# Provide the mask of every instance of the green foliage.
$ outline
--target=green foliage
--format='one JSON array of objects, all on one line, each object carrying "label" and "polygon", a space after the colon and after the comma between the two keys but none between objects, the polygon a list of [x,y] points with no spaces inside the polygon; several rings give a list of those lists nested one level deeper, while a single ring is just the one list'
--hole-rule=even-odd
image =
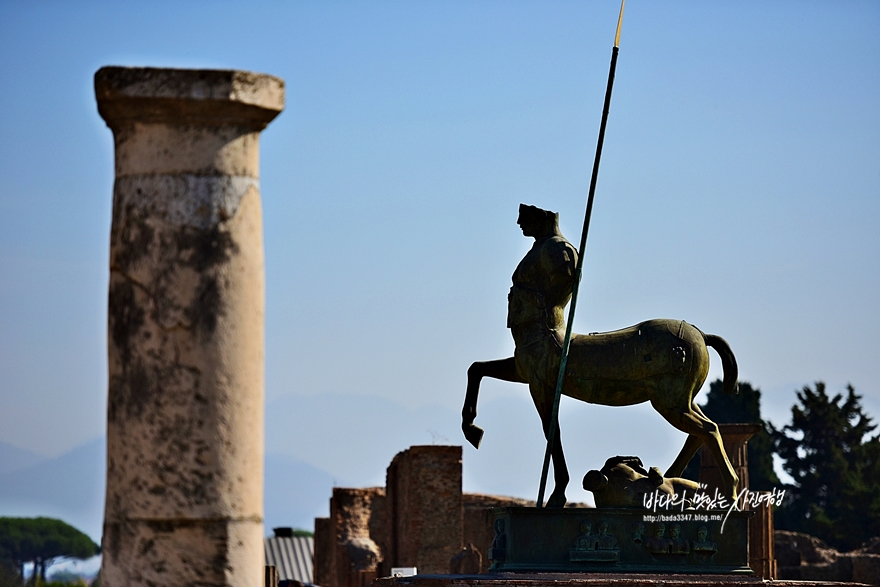
[{"label": "green foliage", "polygon": [[39,587],[87,587],[85,580],[78,576],[74,576],[72,579],[68,580],[53,579],[47,582],[41,582]]},{"label": "green foliage", "polygon": [[[753,436],[748,442],[747,448],[748,452],[749,478],[750,489],[757,491],[768,491],[780,486],[780,482],[773,468],[773,457],[774,447],[771,433],[772,425],[762,419],[760,405],[761,391],[747,382],[739,382],[739,393],[731,395],[723,393],[723,382],[719,378],[711,383],[705,406],[700,407],[704,414],[716,423],[744,423],[761,424],[764,430]],[[683,476],[698,481],[700,462],[698,457],[692,459]]]},{"label": "green foliage", "polygon": [[314,533],[308,530],[295,528],[292,531],[292,536],[297,537],[314,537]]},{"label": "green foliage", "polygon": [[0,559],[11,560],[17,569],[25,562],[34,562],[35,568],[39,568],[44,576],[46,569],[54,559],[61,557],[84,559],[93,556],[99,552],[98,546],[85,534],[60,520],[42,517],[34,518],[20,518],[0,517]]},{"label": "green foliage", "polygon": [[22,583],[22,579],[12,565],[11,561],[0,561],[0,587],[21,587]]},{"label": "green foliage", "polygon": [[49,581],[42,587],[59,587],[70,584],[77,585],[75,584],[85,583],[81,576],[70,571],[63,570],[54,572],[49,577]]},{"label": "green foliage", "polygon": [[797,393],[798,403],[792,406],[792,422],[773,434],[777,452],[783,460],[784,470],[794,478],[794,485],[786,486],[787,496],[785,504],[776,511],[776,526],[781,529],[804,532],[820,538],[838,549],[851,550],[873,536],[880,535],[880,436],[868,437],[877,427],[863,410],[853,386],[847,386],[846,395],[828,396],[824,383],[816,382],[814,390],[807,386]]}]

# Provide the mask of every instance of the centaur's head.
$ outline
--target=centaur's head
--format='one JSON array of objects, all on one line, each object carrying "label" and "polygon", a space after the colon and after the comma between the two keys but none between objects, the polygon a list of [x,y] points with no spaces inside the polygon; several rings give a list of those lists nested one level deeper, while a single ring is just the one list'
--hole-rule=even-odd
[{"label": "centaur's head", "polygon": [[558,227],[558,213],[525,204],[520,204],[517,223],[521,228],[524,235],[528,237],[540,238],[549,236],[560,235]]}]

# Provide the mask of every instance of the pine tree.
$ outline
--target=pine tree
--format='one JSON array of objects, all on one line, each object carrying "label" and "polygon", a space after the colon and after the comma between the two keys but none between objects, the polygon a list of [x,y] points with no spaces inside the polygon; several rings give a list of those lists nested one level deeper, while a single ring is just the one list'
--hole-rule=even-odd
[{"label": "pine tree", "polygon": [[56,558],[63,557],[85,559],[98,553],[99,547],[85,534],[60,520],[42,517],[34,518],[22,518],[0,517],[0,560],[12,561],[15,569],[21,569],[25,562],[34,562],[34,584],[38,575],[45,582],[45,571]]},{"label": "pine tree", "polygon": [[787,496],[785,503],[776,512],[777,528],[804,532],[818,537],[838,549],[851,550],[869,538],[880,534],[880,436],[868,437],[877,427],[863,409],[853,387],[848,384],[846,393],[829,397],[824,383],[816,382],[814,390],[807,386],[797,393],[798,403],[792,406],[792,422],[773,434],[777,452],[783,460],[783,469],[794,478],[794,484],[786,486]]}]

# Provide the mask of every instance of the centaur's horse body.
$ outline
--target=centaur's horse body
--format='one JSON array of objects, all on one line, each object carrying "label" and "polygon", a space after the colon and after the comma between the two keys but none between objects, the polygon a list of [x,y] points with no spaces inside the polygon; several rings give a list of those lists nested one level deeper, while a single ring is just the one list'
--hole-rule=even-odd
[{"label": "centaur's horse body", "polygon": [[[738,479],[726,456],[717,426],[703,414],[693,400],[707,377],[709,365],[708,344],[720,354],[724,373],[724,392],[736,393],[737,367],[733,353],[721,337],[705,334],[685,321],[660,319],[645,322],[618,331],[572,336],[563,389],[564,395],[593,404],[623,406],[650,401],[655,410],[674,426],[688,434],[685,445],[665,476],[678,478],[701,444],[706,443],[718,463],[729,496],[736,497]],[[577,256],[576,251],[559,233],[556,214],[529,206],[521,206],[519,221],[525,235],[535,237],[536,242],[514,272],[508,308],[508,324],[516,345],[514,358],[474,363],[468,371],[468,385],[464,407],[462,428],[469,441],[477,448],[483,432],[474,425],[480,380],[487,377],[529,384],[531,395],[548,434],[565,329],[563,311],[571,296]],[[547,503],[550,508],[565,505],[565,491],[569,478],[558,434],[552,450],[556,486]]]},{"label": "centaur's horse body", "polygon": [[[564,395],[589,403],[613,406],[633,405],[649,401],[663,414],[665,405],[679,406],[690,390],[698,391],[705,380],[709,365],[708,345],[728,355],[729,361],[733,361],[732,353],[719,337],[702,333],[698,328],[679,320],[655,319],[627,328],[611,332],[586,335],[573,335],[563,390]],[[541,378],[540,384],[555,387],[560,361],[563,332],[555,330],[547,337],[553,346],[547,365],[547,375]],[[526,350],[522,359],[523,363],[533,358]]]}]

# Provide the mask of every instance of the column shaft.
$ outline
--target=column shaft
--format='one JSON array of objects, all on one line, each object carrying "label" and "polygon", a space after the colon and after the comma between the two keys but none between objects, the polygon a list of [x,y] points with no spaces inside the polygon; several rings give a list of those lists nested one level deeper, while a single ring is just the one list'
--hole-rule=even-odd
[{"label": "column shaft", "polygon": [[259,133],[283,108],[283,81],[270,76],[243,72],[107,67],[96,72],[95,82],[99,111],[114,133],[116,169],[110,246],[108,452],[102,579],[107,586],[164,585],[237,585],[258,587],[263,579],[263,545],[264,275],[259,172]]}]

